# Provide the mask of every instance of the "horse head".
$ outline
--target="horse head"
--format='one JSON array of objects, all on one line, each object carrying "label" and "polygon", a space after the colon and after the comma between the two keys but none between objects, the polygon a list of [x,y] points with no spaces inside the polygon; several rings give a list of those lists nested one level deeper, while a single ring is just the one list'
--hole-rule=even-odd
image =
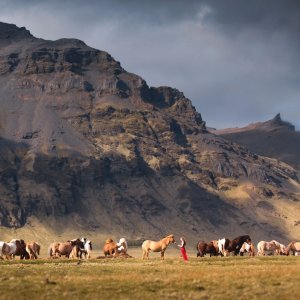
[{"label": "horse head", "polygon": [[168,242],[171,243],[175,243],[175,239],[173,234],[170,235],[166,238],[168,238]]},{"label": "horse head", "polygon": [[107,240],[106,238],[105,244],[108,244],[113,243],[113,239],[112,238],[108,238]]},{"label": "horse head", "polygon": [[250,237],[251,236],[247,235],[245,237],[245,242],[249,245],[251,245],[251,241],[252,242]]}]

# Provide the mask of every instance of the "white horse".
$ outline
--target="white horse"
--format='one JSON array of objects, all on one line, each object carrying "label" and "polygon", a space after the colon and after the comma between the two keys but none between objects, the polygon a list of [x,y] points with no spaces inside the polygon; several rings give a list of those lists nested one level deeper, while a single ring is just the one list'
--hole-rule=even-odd
[{"label": "white horse", "polygon": [[13,240],[9,242],[5,242],[1,241],[0,244],[0,256],[2,260],[3,258],[4,255],[6,259],[10,259],[14,258],[14,254],[16,253],[17,249],[17,245],[16,240]]},{"label": "white horse", "polygon": [[117,247],[117,249],[119,253],[122,253],[127,254],[128,247],[127,242],[125,238],[121,238],[117,244],[118,249]]},{"label": "white horse", "polygon": [[280,250],[280,246],[279,248],[274,241],[268,242],[264,241],[260,241],[257,245],[257,251],[258,249],[257,255],[260,256],[260,255],[263,256],[265,255],[265,251],[272,251],[274,254],[274,251],[279,250]]}]

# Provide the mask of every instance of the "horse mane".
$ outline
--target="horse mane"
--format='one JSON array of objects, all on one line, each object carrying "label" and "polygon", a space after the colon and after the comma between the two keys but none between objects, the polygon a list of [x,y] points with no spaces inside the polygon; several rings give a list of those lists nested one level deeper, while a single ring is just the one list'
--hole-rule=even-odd
[{"label": "horse mane", "polygon": [[112,238],[108,238],[107,240],[106,238],[105,244],[109,244],[113,242],[113,239]]}]

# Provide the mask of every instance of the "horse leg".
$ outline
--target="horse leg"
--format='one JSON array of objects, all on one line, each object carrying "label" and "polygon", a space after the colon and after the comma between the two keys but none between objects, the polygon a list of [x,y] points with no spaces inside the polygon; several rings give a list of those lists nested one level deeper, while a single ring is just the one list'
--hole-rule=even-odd
[{"label": "horse leg", "polygon": [[148,249],[146,250],[145,251],[145,256],[148,260],[149,258],[149,254],[150,250]]},{"label": "horse leg", "polygon": [[161,260],[164,260],[164,252],[166,251],[162,250],[161,253]]}]

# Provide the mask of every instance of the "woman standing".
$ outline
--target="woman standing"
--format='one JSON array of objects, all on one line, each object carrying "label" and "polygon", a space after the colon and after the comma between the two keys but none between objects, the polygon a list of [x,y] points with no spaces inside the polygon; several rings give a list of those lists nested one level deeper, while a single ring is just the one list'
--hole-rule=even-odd
[{"label": "woman standing", "polygon": [[180,243],[181,241],[180,245],[178,245],[180,248],[182,256],[184,261],[188,261],[188,259],[185,247],[186,246],[186,242],[184,238],[182,237],[180,237]]}]

